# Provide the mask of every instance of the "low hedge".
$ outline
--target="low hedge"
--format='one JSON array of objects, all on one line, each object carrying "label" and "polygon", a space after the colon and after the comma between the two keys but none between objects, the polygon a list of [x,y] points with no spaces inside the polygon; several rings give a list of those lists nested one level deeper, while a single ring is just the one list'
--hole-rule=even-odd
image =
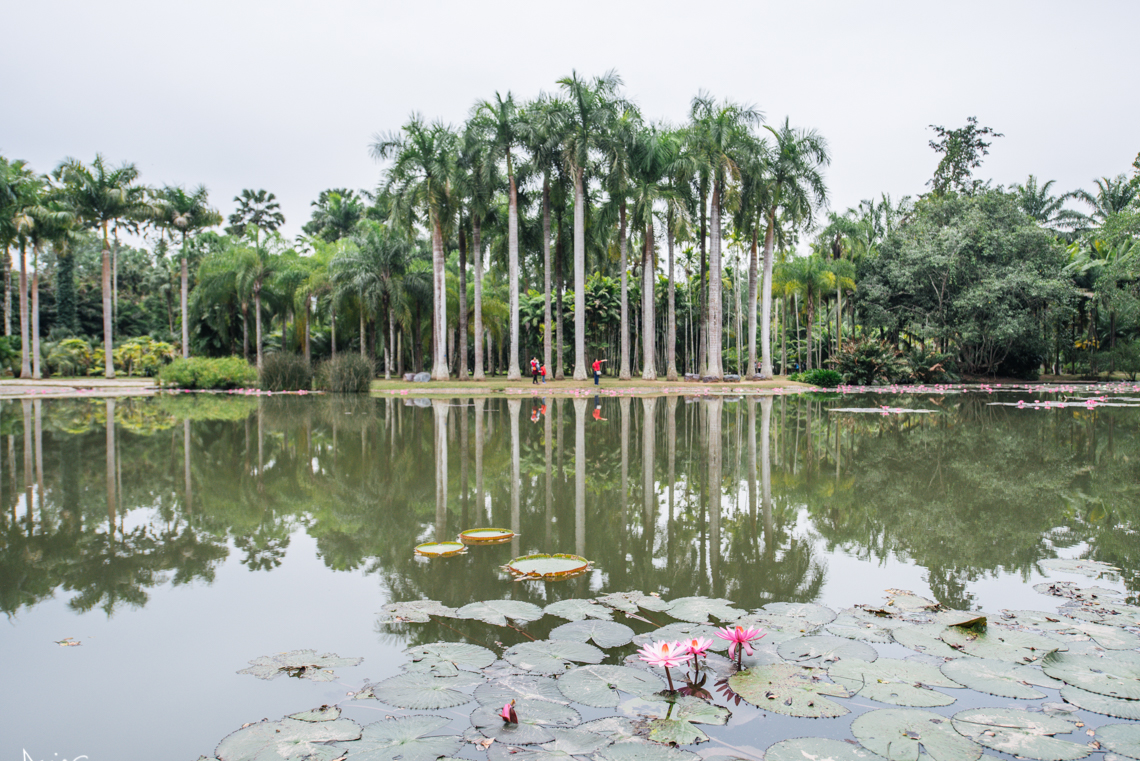
[{"label": "low hedge", "polygon": [[210,358],[192,357],[188,359],[177,359],[159,371],[158,378],[162,385],[191,389],[224,389],[245,388],[255,386],[258,381],[257,369],[240,357],[232,356],[223,358]]}]

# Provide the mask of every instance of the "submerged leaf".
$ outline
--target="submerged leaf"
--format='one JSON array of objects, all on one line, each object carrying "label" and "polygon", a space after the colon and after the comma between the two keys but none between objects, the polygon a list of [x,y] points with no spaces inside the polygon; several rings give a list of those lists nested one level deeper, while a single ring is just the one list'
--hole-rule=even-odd
[{"label": "submerged leaf", "polygon": [[634,638],[634,630],[628,626],[613,621],[597,620],[590,620],[574,621],[558,626],[550,632],[550,639],[570,640],[580,642],[586,642],[592,640],[599,648],[608,649],[628,644]]},{"label": "submerged leaf", "polygon": [[597,619],[612,620],[612,612],[610,608],[586,600],[574,599],[566,599],[545,606],[545,613],[565,619],[572,622],[587,619]]},{"label": "submerged leaf", "polygon": [[1062,683],[1047,676],[1037,668],[998,660],[975,658],[962,658],[945,662],[941,667],[941,671],[944,675],[970,689],[1006,698],[1032,700],[1044,698],[1046,694],[1036,689],[1031,684],[1058,690]]},{"label": "submerged leaf", "polygon": [[929,711],[914,709],[878,709],[859,715],[852,723],[851,732],[868,750],[895,761],[919,761],[921,747],[932,761],[970,761],[982,757],[982,747],[955,731],[949,719]]},{"label": "submerged leaf", "polygon": [[249,674],[262,679],[272,679],[283,674],[293,677],[308,679],[312,681],[331,681],[337,677],[330,669],[338,667],[358,665],[364,658],[344,658],[331,653],[319,655],[313,650],[298,650],[269,656],[262,656],[250,661],[251,667],[236,672],[240,674]]},{"label": "submerged leaf", "polygon": [[1072,742],[1054,739],[1053,734],[1069,734],[1076,728],[1073,723],[1060,718],[1012,708],[983,708],[961,711],[952,717],[953,726],[961,734],[986,747],[1022,758],[1044,761],[1074,761],[1086,757],[1091,751],[1089,747]]},{"label": "submerged leaf", "polygon": [[848,688],[853,693],[879,702],[908,707],[931,707],[949,705],[955,701],[954,697],[935,691],[932,687],[957,688],[961,686],[944,676],[935,665],[885,658],[871,662],[855,659],[844,659],[829,667],[828,676],[834,681]]},{"label": "submerged leaf", "polygon": [[493,625],[506,626],[509,619],[519,623],[526,623],[537,620],[543,616],[543,610],[534,604],[523,601],[509,600],[492,600],[472,603],[464,606],[457,611],[459,618],[466,619],[480,620]]},{"label": "submerged leaf", "polygon": [[825,672],[820,669],[785,663],[778,663],[754,667],[734,674],[728,681],[728,686],[743,699],[760,708],[785,715],[812,718],[830,718],[849,714],[849,709],[823,696],[850,697],[851,693],[841,685],[820,681]]},{"label": "submerged leaf", "polygon": [[664,685],[660,679],[648,672],[624,666],[602,665],[590,665],[576,668],[568,672],[558,680],[558,686],[566,698],[583,704],[599,708],[616,707],[619,703],[618,690],[637,695],[647,695],[662,689]]},{"label": "submerged leaf", "polygon": [[785,740],[769,747],[764,754],[764,761],[882,761],[882,757],[856,745],[832,739],[815,737]]},{"label": "submerged leaf", "polygon": [[514,665],[536,674],[547,675],[561,674],[572,667],[572,662],[598,664],[605,657],[602,651],[590,644],[563,639],[552,639],[524,642],[513,646],[504,653],[504,659]]},{"label": "submerged leaf", "polygon": [[445,717],[436,715],[411,715],[378,721],[364,727],[360,739],[351,745],[339,745],[342,753],[347,752],[347,761],[432,761],[455,754],[463,744],[458,736],[428,736],[432,732],[447,726],[451,720]]},{"label": "submerged leaf", "polygon": [[325,743],[354,740],[361,737],[361,727],[354,721],[347,719],[314,722],[288,718],[277,721],[262,721],[240,729],[224,738],[216,748],[215,755],[219,761],[278,761],[282,759],[293,759],[308,761],[331,761],[341,755],[341,751]]}]

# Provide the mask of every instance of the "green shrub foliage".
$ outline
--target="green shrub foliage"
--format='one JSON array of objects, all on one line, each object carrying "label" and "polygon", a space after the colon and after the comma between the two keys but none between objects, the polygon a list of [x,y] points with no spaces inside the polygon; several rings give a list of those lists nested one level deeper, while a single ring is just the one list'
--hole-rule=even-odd
[{"label": "green shrub foliage", "polygon": [[836,388],[843,380],[840,373],[830,369],[815,368],[809,371],[794,374],[788,377],[792,380],[823,388]]},{"label": "green shrub foliage", "polygon": [[957,382],[960,378],[957,369],[957,363],[953,354],[914,346],[906,355],[906,360],[914,380],[924,384]]},{"label": "green shrub foliage", "polygon": [[843,378],[846,383],[854,385],[872,385],[878,383],[885,383],[909,381],[912,377],[908,364],[902,354],[886,341],[878,341],[865,337],[844,343],[841,351],[833,358],[828,361]]},{"label": "green shrub foliage", "polygon": [[258,381],[256,368],[248,364],[243,358],[234,356],[223,358],[208,358],[194,357],[187,359],[177,359],[160,370],[158,378],[162,385],[191,389],[229,389],[250,387]]},{"label": "green shrub foliage", "polygon": [[324,362],[319,368],[316,375],[317,385],[319,389],[336,393],[368,393],[374,374],[374,368],[371,360],[354,353],[346,353]]},{"label": "green shrub foliage", "polygon": [[311,390],[313,375],[309,362],[305,360],[304,356],[285,352],[276,352],[264,356],[259,380],[261,389],[275,392],[286,391]]}]

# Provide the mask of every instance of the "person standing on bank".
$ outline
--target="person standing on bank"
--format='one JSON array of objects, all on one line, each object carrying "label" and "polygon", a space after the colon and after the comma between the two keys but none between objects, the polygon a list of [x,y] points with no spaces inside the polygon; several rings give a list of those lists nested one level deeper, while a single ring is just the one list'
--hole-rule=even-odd
[{"label": "person standing on bank", "polygon": [[595,386],[600,385],[601,364],[609,360],[601,359],[596,359],[592,365],[592,367],[594,374]]},{"label": "person standing on bank", "polygon": [[536,358],[532,358],[531,362],[532,380],[532,384],[536,385],[538,384],[539,366],[538,360]]}]

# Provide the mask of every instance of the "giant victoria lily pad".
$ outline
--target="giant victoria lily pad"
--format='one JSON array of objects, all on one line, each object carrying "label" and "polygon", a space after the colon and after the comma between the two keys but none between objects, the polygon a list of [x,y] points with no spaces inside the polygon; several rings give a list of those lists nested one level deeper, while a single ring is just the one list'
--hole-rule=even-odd
[{"label": "giant victoria lily pad", "polygon": [[785,715],[809,718],[830,718],[848,714],[850,710],[824,696],[850,697],[851,693],[842,685],[825,682],[820,679],[826,672],[814,668],[785,663],[778,663],[754,667],[737,673],[729,678],[728,685],[735,693],[748,702],[760,708]]},{"label": "giant victoria lily pad", "polygon": [[451,719],[435,715],[413,715],[386,719],[365,725],[359,740],[350,744],[343,743],[339,744],[341,754],[345,755],[348,761],[432,761],[455,754],[463,744],[459,736],[435,736],[429,734],[448,725]]},{"label": "giant victoria lily pad", "polygon": [[588,569],[589,561],[577,555],[565,554],[534,554],[513,559],[504,567],[513,574],[524,579],[547,580],[562,579],[581,574]]},{"label": "giant victoria lily pad", "polygon": [[[878,709],[859,715],[852,723],[851,732],[865,748],[893,761],[918,761],[920,757],[928,758],[932,761],[972,761],[981,757],[982,747],[956,731],[948,719],[933,712],[916,709]],[[920,755],[920,748],[926,752]]]},{"label": "giant victoria lily pad", "polygon": [[358,665],[363,659],[359,657],[344,658],[332,653],[317,655],[315,650],[299,650],[267,656],[262,656],[250,661],[251,666],[236,673],[249,674],[261,679],[272,679],[283,674],[293,677],[307,679],[313,681],[331,681],[337,677],[332,669],[337,667]]},{"label": "giant victoria lily pad", "polygon": [[1044,698],[1046,694],[1036,689],[1033,685],[1059,690],[1061,682],[1051,678],[1037,668],[998,660],[975,658],[962,658],[945,662],[940,669],[944,675],[970,689],[1006,698],[1032,700]]},{"label": "giant victoria lily pad", "polygon": [[1072,742],[1055,739],[1053,735],[1070,733],[1076,729],[1074,723],[1058,717],[1011,708],[983,708],[962,711],[952,716],[952,724],[959,733],[986,747],[1022,758],[1044,761],[1074,761],[1086,757],[1092,751],[1089,747]]},{"label": "giant victoria lily pad", "polygon": [[1088,655],[1071,655],[1063,653],[1051,653],[1041,664],[1046,674],[1082,689],[1110,697],[1132,700],[1140,700],[1140,652],[1110,652],[1103,657]]},{"label": "giant victoria lily pad", "polygon": [[559,626],[552,630],[550,634],[550,639],[575,641],[582,642],[592,641],[599,647],[606,649],[622,646],[631,642],[634,636],[634,630],[623,624],[612,621],[591,619],[570,622]]},{"label": "giant victoria lily pad", "polygon": [[443,542],[431,542],[418,545],[414,547],[414,553],[419,556],[428,557],[448,557],[461,554],[466,551],[466,547],[462,542],[454,541],[445,541]]},{"label": "giant victoria lily pad", "polygon": [[827,675],[834,681],[849,689],[853,693],[879,702],[908,707],[932,707],[948,705],[955,701],[955,697],[936,691],[933,687],[960,688],[960,685],[945,676],[934,665],[902,660],[884,658],[871,662],[855,659],[843,659],[830,666]]},{"label": "giant victoria lily pad", "polygon": [[333,761],[344,753],[328,743],[353,740],[361,737],[361,727],[354,721],[347,719],[314,722],[288,718],[277,721],[262,721],[239,729],[222,740],[215,750],[215,757],[221,761],[280,761],[284,759],[295,759],[299,761]]},{"label": "giant victoria lily pad", "polygon": [[589,665],[576,668],[568,672],[558,680],[558,686],[567,699],[598,708],[613,708],[619,704],[619,691],[640,695],[647,695],[663,689],[664,684],[659,678],[645,671],[624,666],[602,665]]},{"label": "giant victoria lily pad", "polygon": [[508,529],[498,528],[475,528],[460,532],[459,537],[462,542],[466,544],[496,544],[508,541],[515,536],[514,532]]},{"label": "giant victoria lily pad", "polygon": [[560,674],[572,667],[573,662],[594,664],[600,663],[604,656],[603,651],[589,644],[563,639],[553,639],[525,642],[512,646],[502,656],[511,664],[535,674],[546,675]]}]

